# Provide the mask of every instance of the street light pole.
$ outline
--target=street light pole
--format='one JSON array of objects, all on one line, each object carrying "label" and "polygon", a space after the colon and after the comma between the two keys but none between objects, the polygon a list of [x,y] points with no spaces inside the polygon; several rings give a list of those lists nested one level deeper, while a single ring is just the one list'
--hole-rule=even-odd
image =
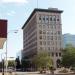
[{"label": "street light pole", "polygon": [[1,53],[1,57],[2,65],[2,75],[4,75],[4,58],[2,58],[2,55],[6,53],[4,52],[5,53]]},{"label": "street light pole", "polygon": [[[6,75],[8,75],[7,72],[8,63],[7,59],[8,55],[7,57],[8,52],[7,48],[8,50],[8,35],[10,32],[7,33],[6,44],[6,65],[5,63],[6,67]],[[17,30],[11,30],[15,32],[13,33],[17,33],[19,31]]]},{"label": "street light pole", "polygon": [[[6,39],[6,65],[5,63],[6,67],[6,75],[7,75],[7,68],[8,64],[7,63],[7,40],[9,39]],[[8,34],[6,35],[8,36]],[[9,37],[7,37],[7,38],[8,38]]]}]

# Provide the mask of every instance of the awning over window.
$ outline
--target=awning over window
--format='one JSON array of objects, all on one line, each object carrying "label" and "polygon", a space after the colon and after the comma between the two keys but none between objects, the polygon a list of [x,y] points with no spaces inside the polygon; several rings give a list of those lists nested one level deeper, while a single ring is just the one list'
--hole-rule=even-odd
[{"label": "awning over window", "polygon": [[7,20],[0,20],[0,49],[2,49],[5,41],[6,41],[7,35]]}]

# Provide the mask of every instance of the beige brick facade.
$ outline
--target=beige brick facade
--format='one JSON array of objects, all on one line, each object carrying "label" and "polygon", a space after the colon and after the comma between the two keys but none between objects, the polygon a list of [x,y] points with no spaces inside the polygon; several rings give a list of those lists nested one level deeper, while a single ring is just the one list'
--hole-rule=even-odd
[{"label": "beige brick facade", "polygon": [[41,50],[45,50],[48,51],[53,60],[54,64],[54,67],[57,67],[57,60],[61,59],[61,54],[62,56],[61,52],[62,46],[62,28],[61,19],[61,15],[62,11],[57,9],[52,8],[50,9],[34,9],[34,10],[26,22],[22,28],[23,30],[23,57],[27,57],[30,58],[34,56],[36,54]]}]

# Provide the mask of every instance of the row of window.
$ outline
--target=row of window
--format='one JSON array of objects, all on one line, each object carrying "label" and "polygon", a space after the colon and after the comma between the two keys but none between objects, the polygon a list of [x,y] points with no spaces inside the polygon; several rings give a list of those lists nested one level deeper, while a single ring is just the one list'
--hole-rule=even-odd
[{"label": "row of window", "polygon": [[42,45],[52,45],[56,44],[54,45],[60,44],[61,46],[61,41],[57,43],[58,42],[49,41],[45,42],[47,41],[40,41],[39,44]]},{"label": "row of window", "polygon": [[61,57],[63,55],[59,52],[51,52],[49,55],[53,57],[56,56],[57,57]]},{"label": "row of window", "polygon": [[57,15],[45,16],[47,15],[40,15],[39,18],[40,21],[47,23],[50,21],[55,21],[53,22],[60,21],[59,16]]},{"label": "row of window", "polygon": [[24,47],[26,50],[31,50],[31,48],[33,48],[37,46],[37,42],[31,44],[26,46],[25,44]]},{"label": "row of window", "polygon": [[49,36],[43,35],[45,36],[40,35],[39,38],[41,40],[49,40],[47,41],[52,40],[61,40],[61,36]]},{"label": "row of window", "polygon": [[[44,31],[40,30],[39,29],[39,33],[42,34],[53,34],[53,31],[48,31],[42,30]],[[57,31],[56,34],[60,35],[61,33],[61,31]]]},{"label": "row of window", "polygon": [[39,25],[39,28],[42,29],[50,29],[48,30],[53,29],[58,29],[56,28],[61,29],[61,25]]},{"label": "row of window", "polygon": [[52,51],[61,50],[61,48],[59,47],[47,47],[43,46],[39,48],[41,49],[39,50],[43,50]]},{"label": "row of window", "polygon": [[56,56],[57,58],[58,56],[61,57],[61,53],[53,53],[52,51],[52,57]]}]

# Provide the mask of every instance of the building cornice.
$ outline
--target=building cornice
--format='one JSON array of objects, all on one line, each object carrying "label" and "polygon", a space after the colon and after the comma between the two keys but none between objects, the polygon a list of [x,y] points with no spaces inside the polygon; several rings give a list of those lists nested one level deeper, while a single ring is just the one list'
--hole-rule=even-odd
[{"label": "building cornice", "polygon": [[35,8],[25,23],[22,28],[22,30],[29,21],[33,15],[37,12],[47,12],[58,13],[62,13],[63,11],[62,10],[54,9],[50,8],[52,9],[43,9]]}]

